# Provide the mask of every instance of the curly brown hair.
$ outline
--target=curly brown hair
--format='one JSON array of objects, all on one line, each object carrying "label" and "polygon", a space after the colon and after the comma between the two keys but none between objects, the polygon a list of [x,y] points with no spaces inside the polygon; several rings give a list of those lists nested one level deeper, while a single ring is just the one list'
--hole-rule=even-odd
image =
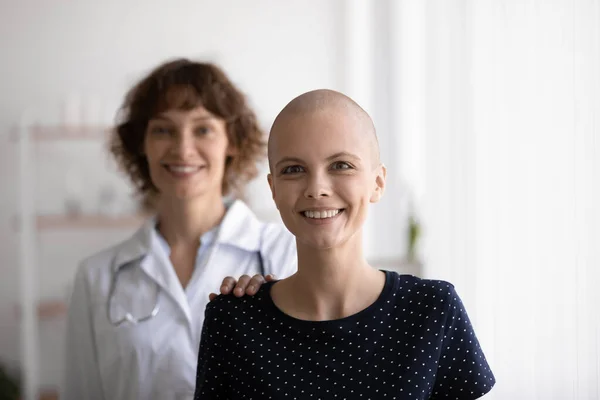
[{"label": "curly brown hair", "polygon": [[146,205],[150,204],[158,192],[151,179],[148,162],[142,150],[149,121],[161,113],[171,109],[189,110],[202,106],[211,113],[226,122],[227,136],[230,144],[235,150],[235,156],[227,156],[222,187],[224,195],[235,193],[238,197],[242,195],[245,184],[258,175],[258,162],[266,156],[265,132],[260,128],[255,114],[249,105],[245,95],[233,84],[221,68],[211,63],[197,62],[182,58],[166,62],[158,66],[147,76],[130,89],[118,114],[118,122],[110,141],[110,150],[120,167],[129,177],[138,191],[144,198]]}]

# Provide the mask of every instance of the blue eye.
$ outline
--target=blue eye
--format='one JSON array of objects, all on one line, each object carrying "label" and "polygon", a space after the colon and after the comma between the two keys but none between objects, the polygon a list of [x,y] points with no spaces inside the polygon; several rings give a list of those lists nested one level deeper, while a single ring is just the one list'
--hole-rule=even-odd
[{"label": "blue eye", "polygon": [[336,170],[340,170],[351,169],[352,167],[351,165],[346,162],[340,161],[336,162],[335,162],[331,165],[331,169]]},{"label": "blue eye", "polygon": [[200,126],[202,127],[198,127],[195,132],[199,135],[205,135],[209,133],[211,129],[205,126]]},{"label": "blue eye", "polygon": [[153,134],[160,135],[166,135],[171,133],[171,131],[169,128],[161,126],[156,126],[151,129],[151,133]]},{"label": "blue eye", "polygon": [[283,174],[291,174],[300,173],[304,171],[303,167],[296,165],[291,165],[293,166],[288,166],[284,168],[283,169],[281,172]]}]

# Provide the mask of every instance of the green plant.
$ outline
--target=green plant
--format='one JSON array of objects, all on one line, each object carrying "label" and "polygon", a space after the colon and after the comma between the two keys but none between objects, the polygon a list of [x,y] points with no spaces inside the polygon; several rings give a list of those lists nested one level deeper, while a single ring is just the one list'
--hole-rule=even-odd
[{"label": "green plant", "polygon": [[18,378],[18,374],[9,372],[6,367],[0,364],[0,400],[17,400],[21,397],[20,388],[20,381]]},{"label": "green plant", "polygon": [[407,260],[410,262],[415,262],[417,261],[416,257],[417,245],[421,233],[421,229],[420,225],[414,216],[411,215],[409,219],[408,230]]}]

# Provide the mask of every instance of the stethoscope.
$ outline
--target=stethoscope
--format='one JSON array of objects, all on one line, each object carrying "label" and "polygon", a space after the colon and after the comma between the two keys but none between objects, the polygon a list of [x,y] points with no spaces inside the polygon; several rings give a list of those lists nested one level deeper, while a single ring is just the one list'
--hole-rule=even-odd
[{"label": "stethoscope", "polygon": [[[135,261],[130,263],[126,263],[116,268],[112,276],[107,302],[106,309],[108,320],[115,327],[127,322],[134,324],[138,324],[142,322],[147,321],[155,317],[159,311],[159,298],[161,290],[160,285],[156,282],[154,282],[155,287],[154,306],[151,312],[147,315],[136,317],[129,312],[127,312],[123,318],[116,320],[113,319],[111,313],[111,306],[115,293],[115,289],[118,281],[119,273],[126,268],[137,264]],[[259,249],[257,253],[258,257],[259,270],[261,275],[265,276],[265,271],[262,253]],[[211,246],[210,254],[206,259],[204,266],[210,265],[217,246],[216,240]]]}]

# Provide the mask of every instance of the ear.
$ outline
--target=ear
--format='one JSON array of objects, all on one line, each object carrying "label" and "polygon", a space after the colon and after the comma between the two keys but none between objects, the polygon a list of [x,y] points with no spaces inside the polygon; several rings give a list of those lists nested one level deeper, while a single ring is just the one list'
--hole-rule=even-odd
[{"label": "ear", "polygon": [[375,171],[375,186],[372,194],[370,200],[371,203],[375,203],[379,201],[383,195],[385,187],[387,170],[383,164],[380,164]]},{"label": "ear", "polygon": [[267,180],[272,194],[272,198],[274,201],[277,208],[276,195],[276,194],[274,186],[273,178],[271,173],[270,172],[267,176]]}]

